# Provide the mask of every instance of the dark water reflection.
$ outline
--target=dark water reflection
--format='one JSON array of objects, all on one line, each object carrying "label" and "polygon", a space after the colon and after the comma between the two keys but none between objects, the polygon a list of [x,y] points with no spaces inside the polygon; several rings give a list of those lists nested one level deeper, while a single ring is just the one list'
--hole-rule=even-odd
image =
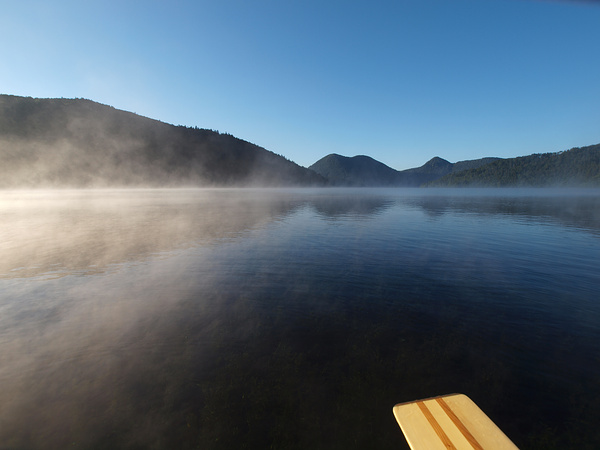
[{"label": "dark water reflection", "polygon": [[600,439],[596,424],[600,416],[600,355],[599,196],[597,192],[500,191],[332,190],[113,191],[0,194],[0,448],[403,448],[404,441],[390,411],[395,402],[459,391],[470,395],[522,448],[598,448]]},{"label": "dark water reflection", "polygon": [[404,198],[403,203],[419,207],[432,216],[442,215],[449,212],[457,212],[490,215],[505,215],[530,221],[534,223],[541,222],[556,223],[564,226],[578,228],[595,232],[600,232],[600,197],[596,190],[512,189],[469,190],[459,190],[450,196],[448,192],[432,190],[429,194]]}]

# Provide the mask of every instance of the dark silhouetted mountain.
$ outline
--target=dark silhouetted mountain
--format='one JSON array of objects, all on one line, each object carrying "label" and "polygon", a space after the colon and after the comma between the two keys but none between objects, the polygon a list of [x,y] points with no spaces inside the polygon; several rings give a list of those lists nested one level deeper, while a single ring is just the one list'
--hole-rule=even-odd
[{"label": "dark silhouetted mountain", "polygon": [[478,167],[489,163],[499,158],[489,158],[451,163],[439,157],[434,157],[421,167],[399,171],[391,168],[367,156],[347,157],[335,154],[330,154],[313,164],[308,168],[328,179],[331,184],[337,186],[372,186],[417,187],[442,177],[453,172],[458,168]]},{"label": "dark silhouetted mountain", "polygon": [[338,186],[394,186],[398,184],[398,176],[399,172],[368,156],[361,156],[347,157],[336,154],[330,154],[321,159],[308,168],[328,179],[331,185]]},{"label": "dark silhouetted mountain", "polygon": [[438,157],[434,157],[422,166],[418,168],[408,169],[400,172],[406,185],[409,186],[419,186],[441,178],[451,173],[457,172],[471,168],[481,167],[499,159],[494,157],[488,157],[474,160],[460,161],[455,163],[451,163],[444,159]]},{"label": "dark silhouetted mountain", "polygon": [[435,156],[421,167],[398,171],[368,156],[347,157],[335,154],[328,155],[306,169],[285,158],[246,141],[211,130],[171,125],[84,99],[45,99],[0,95],[0,188],[77,187],[168,187],[201,186],[380,186],[410,187],[427,186],[600,186],[600,144],[557,153],[538,154],[510,159],[488,158],[451,163]]},{"label": "dark silhouetted mountain", "polygon": [[417,168],[409,169],[400,172],[402,183],[407,186],[416,187],[428,182],[439,178],[452,172],[453,164],[439,157],[434,157],[422,166]]},{"label": "dark silhouetted mountain", "polygon": [[62,187],[161,186],[254,186],[323,185],[326,181],[319,175],[263,148],[229,135],[210,130],[171,125],[84,99],[40,99],[4,95],[0,95],[0,188]]},{"label": "dark silhouetted mountain", "polygon": [[533,187],[600,186],[600,144],[555,153],[535,154],[527,156],[497,160],[483,166],[449,174],[428,184],[432,186],[465,187],[477,186],[492,187]]}]

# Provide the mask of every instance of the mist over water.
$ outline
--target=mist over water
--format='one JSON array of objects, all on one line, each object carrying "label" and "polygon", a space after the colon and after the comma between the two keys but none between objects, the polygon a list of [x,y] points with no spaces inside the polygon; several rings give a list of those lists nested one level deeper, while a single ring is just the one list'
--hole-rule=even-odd
[{"label": "mist over water", "polygon": [[600,443],[596,424],[600,416],[599,352],[600,286],[600,196],[597,191],[499,190],[404,190],[298,189],[278,190],[180,190],[8,191],[0,193],[0,418],[0,448],[403,448],[404,440],[390,410],[395,403],[453,392],[467,393],[489,414],[516,444],[524,448],[596,448]]}]

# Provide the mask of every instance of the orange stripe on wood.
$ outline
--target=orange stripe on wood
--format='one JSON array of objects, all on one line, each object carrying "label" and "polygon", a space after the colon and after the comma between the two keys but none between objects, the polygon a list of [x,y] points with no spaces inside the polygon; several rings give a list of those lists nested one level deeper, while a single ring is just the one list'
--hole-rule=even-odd
[{"label": "orange stripe on wood", "polygon": [[456,447],[452,443],[444,431],[441,427],[425,404],[420,400],[417,404],[421,411],[428,421],[444,445],[447,449],[456,450]]},{"label": "orange stripe on wood", "polygon": [[462,422],[451,409],[447,403],[441,398],[436,398],[437,403],[439,404],[454,424],[460,431],[467,440],[473,447],[476,450],[483,450],[483,448],[477,441]]}]

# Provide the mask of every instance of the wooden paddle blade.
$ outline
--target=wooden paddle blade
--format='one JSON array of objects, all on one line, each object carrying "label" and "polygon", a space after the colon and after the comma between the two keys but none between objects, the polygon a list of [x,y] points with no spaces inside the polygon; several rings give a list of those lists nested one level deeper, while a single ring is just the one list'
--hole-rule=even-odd
[{"label": "wooden paddle blade", "polygon": [[512,442],[496,425],[470,398],[463,394],[454,394],[398,404],[393,407],[394,414],[412,450],[460,449],[493,450],[518,449]]}]

